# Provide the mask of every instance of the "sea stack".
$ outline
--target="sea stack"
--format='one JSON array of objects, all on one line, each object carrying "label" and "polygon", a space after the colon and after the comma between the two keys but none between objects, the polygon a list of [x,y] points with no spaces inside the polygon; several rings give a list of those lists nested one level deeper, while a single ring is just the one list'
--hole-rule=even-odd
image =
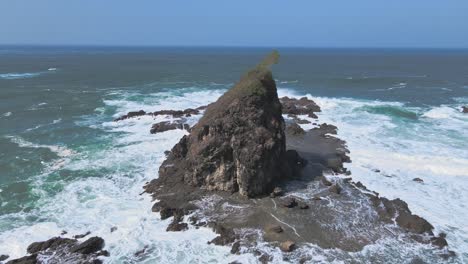
[{"label": "sea stack", "polygon": [[252,197],[269,194],[279,179],[288,176],[290,170],[286,158],[286,141],[284,131],[285,124],[282,115],[282,107],[278,98],[276,84],[272,76],[270,66],[277,63],[279,55],[275,50],[253,69],[243,76],[239,82],[222,96],[214,103],[208,106],[201,120],[191,129],[190,134],[185,136],[173,148],[167,159],[163,163],[159,170],[159,178],[148,185],[146,189],[151,189],[152,185],[164,185],[169,182],[182,181],[188,185],[212,191],[239,192],[242,196]]}]

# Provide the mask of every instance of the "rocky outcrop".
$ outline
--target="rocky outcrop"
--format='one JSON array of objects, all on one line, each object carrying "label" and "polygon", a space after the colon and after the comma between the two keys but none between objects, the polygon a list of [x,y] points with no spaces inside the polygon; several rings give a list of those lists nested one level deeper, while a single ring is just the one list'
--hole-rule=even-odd
[{"label": "rocky outcrop", "polygon": [[207,106],[202,106],[195,109],[191,109],[191,108],[183,110],[163,110],[152,112],[146,112],[143,110],[128,112],[127,114],[114,119],[114,121],[119,121],[127,119],[132,118],[148,115],[149,116],[157,116],[162,115],[167,116],[171,116],[175,118],[186,117],[190,117],[188,116],[200,114],[200,111],[205,109],[206,107]]},{"label": "rocky outcrop", "polygon": [[179,129],[183,129],[189,131],[190,127],[189,125],[183,122],[183,120],[177,120],[172,122],[170,121],[165,121],[157,123],[151,126],[150,133],[153,134],[167,131],[172,130]]},{"label": "rocky outcrop", "polygon": [[159,178],[148,185],[146,189],[151,192],[152,186],[163,185],[167,181],[176,178],[188,185],[210,190],[226,191],[231,193],[238,192],[242,195],[250,197],[269,194],[278,180],[287,177],[290,172],[286,158],[284,127],[281,106],[277,94],[276,84],[269,69],[270,63],[275,63],[278,58],[277,53],[273,53],[262,63],[242,77],[240,81],[214,103],[208,106],[202,118],[191,130],[190,134],[183,137],[173,149],[166,160],[161,166],[159,172]]},{"label": "rocky outcrop", "polygon": [[305,97],[298,99],[286,97],[281,97],[280,101],[283,106],[283,113],[288,115],[294,117],[298,115],[306,115],[312,118],[317,118],[315,112],[320,112],[321,110],[319,106],[313,101]]},{"label": "rocky outcrop", "polygon": [[462,106],[461,112],[464,113],[468,113],[468,106]]},{"label": "rocky outcrop", "polygon": [[81,243],[77,240],[73,239],[59,237],[55,237],[45,241],[33,243],[28,246],[27,251],[30,255],[21,258],[8,261],[7,264],[25,264],[48,263],[63,263],[67,262],[72,263],[103,263],[98,257],[103,256],[108,256],[109,254],[107,251],[103,250],[104,244],[104,240],[99,237],[92,237]]}]

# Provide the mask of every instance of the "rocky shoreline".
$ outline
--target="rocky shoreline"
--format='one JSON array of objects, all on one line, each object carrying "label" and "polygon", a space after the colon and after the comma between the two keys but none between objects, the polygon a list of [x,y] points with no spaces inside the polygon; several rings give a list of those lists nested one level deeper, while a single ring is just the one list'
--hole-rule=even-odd
[{"label": "rocky shoreline", "polygon": [[[160,214],[161,219],[173,218],[166,231],[173,232],[202,227],[211,227],[219,235],[209,244],[230,246],[233,254],[252,253],[264,264],[278,259],[256,246],[260,243],[264,243],[283,252],[282,260],[288,261],[291,256],[303,263],[311,261],[311,256],[300,249],[313,244],[325,249],[338,249],[348,252],[356,252],[385,238],[393,238],[410,243],[420,243],[430,245],[442,261],[455,254],[449,250],[444,234],[435,234],[433,226],[424,219],[411,213],[406,203],[399,199],[389,200],[368,189],[361,182],[354,182],[344,164],[351,161],[345,142],[336,137],[338,128],[331,124],[319,123],[320,106],[308,98],[278,98],[276,84],[269,69],[271,65],[277,63],[279,54],[273,53],[243,77],[238,83],[214,103],[194,109],[178,110],[165,110],[149,113],[142,111],[131,112],[115,120],[161,115],[173,117],[173,121],[160,122],[151,126],[150,133],[158,133],[175,129],[183,129],[189,132],[172,149],[159,169],[159,177],[146,184],[143,189],[157,201],[151,210]],[[104,239],[95,236],[80,242],[81,236],[74,239],[55,237],[45,241],[31,244],[27,251],[29,255],[5,263],[99,263],[109,254],[104,248]],[[185,117],[203,114],[199,122],[192,127],[187,124]],[[300,125],[313,123],[314,128],[305,131]],[[145,254],[145,249],[134,254]]]},{"label": "rocky shoreline", "polygon": [[[411,213],[406,203],[398,199],[388,200],[369,190],[360,182],[354,183],[343,163],[350,162],[345,142],[335,137],[337,128],[329,124],[322,124],[306,132],[298,125],[311,122],[300,117],[316,118],[320,108],[310,99],[277,98],[275,84],[268,69],[258,67],[246,75],[224,96],[208,107],[203,118],[172,150],[160,168],[159,177],[144,187],[157,201],[152,210],[160,213],[162,219],[173,217],[173,221],[167,231],[180,231],[187,228],[187,222],[195,226],[209,226],[220,235],[209,243],[232,246],[231,253],[248,252],[256,254],[262,262],[272,261],[271,256],[254,248],[258,241],[266,241],[288,253],[306,243],[312,243],[324,248],[337,248],[347,251],[358,251],[386,236],[399,237],[418,243],[432,244],[435,249],[443,249],[440,257],[449,257],[453,252],[448,251],[444,234],[435,235],[431,224],[422,218]],[[273,170],[281,174],[270,173],[270,179],[264,179],[264,171],[271,163],[279,166]],[[286,122],[277,114],[267,110],[277,106],[281,102],[282,114],[287,116]],[[256,133],[266,125],[275,124],[267,130],[273,134]],[[256,168],[250,161],[258,158],[265,162]],[[244,182],[254,185],[263,184],[263,188],[250,189]],[[261,117],[251,114],[254,107],[258,113],[271,113]],[[242,171],[246,169],[255,173],[245,175]],[[256,230],[260,232],[248,232],[244,230]],[[242,142],[235,142],[239,139],[246,139]],[[269,151],[276,155],[266,155]],[[264,96],[269,93],[276,96]],[[242,117],[242,122],[235,118]],[[277,142],[267,144],[271,140]],[[241,156],[235,153],[241,151]]]}]

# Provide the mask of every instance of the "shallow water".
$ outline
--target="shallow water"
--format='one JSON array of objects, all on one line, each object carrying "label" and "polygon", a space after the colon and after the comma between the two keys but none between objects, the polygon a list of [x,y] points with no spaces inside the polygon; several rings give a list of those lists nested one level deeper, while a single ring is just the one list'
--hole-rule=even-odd
[{"label": "shallow water", "polygon": [[[103,237],[111,254],[110,263],[198,262],[215,263],[218,259],[256,263],[255,257],[248,254],[237,256],[229,254],[229,248],[210,246],[205,243],[216,235],[207,229],[193,229],[180,233],[165,233],[168,220],[160,221],[158,215],[151,212],[151,200],[145,195],[139,195],[145,182],[157,176],[157,168],[164,158],[163,152],[170,149],[185,132],[180,130],[150,135],[148,127],[164,118],[143,117],[114,123],[112,119],[129,111],[194,108],[214,101],[267,51],[260,49],[184,49],[44,47],[6,47],[0,49],[0,253],[16,257],[24,255],[27,244],[58,235],[65,229],[70,236],[88,231]],[[439,232],[445,232],[451,249],[457,252],[456,262],[468,262],[468,231],[467,227],[468,173],[468,115],[460,113],[459,108],[468,102],[468,51],[309,50],[301,49],[279,50],[282,55],[281,63],[273,69],[280,95],[297,96],[308,95],[322,107],[319,121],[337,124],[339,136],[347,141],[353,162],[347,165],[355,180],[389,198],[401,198],[407,202],[411,210],[429,220]],[[330,262],[330,254],[337,257],[336,261],[373,261],[378,254],[395,254],[384,249],[386,241],[351,256],[342,252],[325,252],[311,246],[315,261]],[[146,246],[148,254],[138,260],[133,254]],[[424,179],[423,184],[411,181],[417,177]],[[200,117],[195,116],[189,121],[194,123]],[[402,256],[409,248],[400,248]],[[111,233],[110,228],[115,226],[118,230]],[[399,245],[387,246],[394,249]]]}]

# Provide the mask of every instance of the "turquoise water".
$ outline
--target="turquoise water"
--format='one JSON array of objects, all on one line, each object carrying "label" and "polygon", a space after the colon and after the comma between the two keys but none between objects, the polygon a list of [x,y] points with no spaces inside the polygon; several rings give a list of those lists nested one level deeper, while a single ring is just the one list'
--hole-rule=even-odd
[{"label": "turquoise water", "polygon": [[[149,134],[150,125],[165,118],[143,118],[116,123],[111,120],[127,112],[141,109],[149,111],[195,107],[214,101],[267,51],[262,49],[213,49],[52,47],[2,47],[0,52],[0,253],[20,257],[29,243],[55,236],[66,230],[72,235],[89,231],[104,237],[113,263],[152,262],[214,262],[220,258],[236,260],[240,257],[230,255],[228,248],[207,246],[206,241],[215,234],[204,229],[169,235],[164,231],[167,223],[151,212],[150,198],[140,194],[145,182],[157,176],[157,168],[164,158],[163,152],[170,149],[185,132],[172,131],[156,135]],[[468,192],[468,116],[459,112],[460,107],[468,102],[468,51],[418,50],[324,50],[286,49],[281,51],[281,64],[274,68],[280,95],[297,96],[308,95],[324,109],[319,121],[338,124],[340,136],[348,142],[353,162],[348,165],[356,179],[385,196],[406,200],[413,211],[428,219],[438,231],[447,233],[450,246],[459,254],[455,262],[468,261],[468,236],[466,206]],[[316,251],[326,260],[338,256],[364,261],[382,250],[377,247],[351,256],[338,252]],[[135,252],[149,245],[150,254],[142,259],[134,257]],[[399,256],[388,256],[395,260],[406,258],[418,250],[415,244],[414,252],[402,250]],[[244,261],[254,263],[256,259],[248,254],[241,256]],[[418,184],[410,181],[416,177],[424,178],[425,184]],[[390,248],[398,249],[398,243],[392,242]],[[190,122],[195,123],[200,116],[193,116]],[[110,228],[115,226],[118,231],[110,233]],[[374,173],[374,169],[382,170],[382,174]]]}]

